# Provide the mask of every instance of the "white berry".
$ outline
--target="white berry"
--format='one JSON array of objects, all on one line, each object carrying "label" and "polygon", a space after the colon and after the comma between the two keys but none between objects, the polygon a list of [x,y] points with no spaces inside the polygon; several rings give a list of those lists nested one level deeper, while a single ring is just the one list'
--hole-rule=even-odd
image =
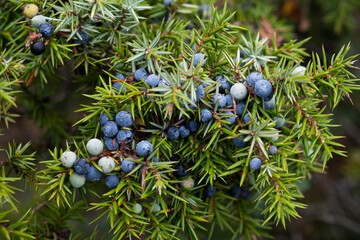
[{"label": "white berry", "polygon": [[77,158],[77,156],[74,152],[70,151],[65,151],[61,156],[61,162],[63,166],[67,168],[71,168],[72,167],[74,163]]},{"label": "white berry", "polygon": [[31,25],[36,28],[40,28],[39,27],[42,23],[46,22],[46,18],[42,15],[38,15],[34,16],[31,20]]},{"label": "white berry", "polygon": [[103,157],[99,160],[98,165],[101,169],[104,174],[109,173],[115,169],[115,162],[112,158],[108,157]]},{"label": "white berry", "polygon": [[75,172],[72,172],[74,173],[70,176],[69,181],[70,179],[70,184],[75,188],[79,188],[83,186],[85,184],[86,178],[84,175],[80,175]]},{"label": "white berry", "polygon": [[140,214],[142,211],[142,206],[138,203],[136,203],[133,209],[134,209],[136,214]]},{"label": "white berry", "polygon": [[245,98],[247,94],[247,89],[244,84],[240,83],[236,83],[231,87],[230,92],[231,96],[233,97],[237,100],[241,100]]},{"label": "white berry", "polygon": [[300,77],[305,75],[305,70],[307,69],[303,66],[300,66],[296,67],[293,71],[291,75],[296,77]]},{"label": "white berry", "polygon": [[86,147],[87,150],[90,155],[95,156],[99,155],[103,150],[103,144],[100,139],[94,138],[92,139],[91,139],[87,142]]}]

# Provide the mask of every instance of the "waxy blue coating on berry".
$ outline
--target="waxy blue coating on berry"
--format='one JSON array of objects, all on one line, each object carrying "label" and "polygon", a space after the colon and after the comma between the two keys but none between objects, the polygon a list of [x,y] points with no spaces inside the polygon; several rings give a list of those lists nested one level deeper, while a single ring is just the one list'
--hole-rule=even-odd
[{"label": "waxy blue coating on berry", "polygon": [[266,80],[260,80],[256,82],[255,87],[255,94],[259,97],[263,98],[267,98],[271,96],[272,92],[272,86],[270,82]]},{"label": "waxy blue coating on berry", "polygon": [[135,81],[139,82],[140,81],[143,79],[144,81],[148,75],[147,71],[145,69],[141,68],[141,69],[136,70],[134,74],[134,77]]},{"label": "waxy blue coating on berry", "polygon": [[240,197],[242,192],[239,186],[232,186],[229,191],[230,196],[236,198]]},{"label": "waxy blue coating on berry", "polygon": [[273,119],[274,120],[276,124],[275,128],[280,128],[284,126],[285,124],[285,120],[284,118],[280,116],[278,117],[274,116]]},{"label": "waxy blue coating on berry", "polygon": [[135,167],[136,166],[136,162],[128,160],[125,159],[121,164],[121,169],[126,173],[128,173],[132,171]]},{"label": "waxy blue coating on berry", "polygon": [[191,132],[195,132],[199,129],[200,125],[200,123],[193,121],[189,121],[189,128]]},{"label": "waxy blue coating on berry", "polygon": [[165,7],[171,7],[172,4],[172,0],[164,0],[164,2],[163,3]]},{"label": "waxy blue coating on berry", "polygon": [[115,77],[119,80],[125,80],[126,78],[126,76],[124,74],[120,73],[116,74]]},{"label": "waxy blue coating on berry", "polygon": [[110,119],[106,113],[102,113],[100,116],[99,121],[100,126],[104,126],[109,120],[110,122]]},{"label": "waxy blue coating on berry", "polygon": [[117,113],[116,118],[116,123],[121,127],[131,127],[131,126],[133,122],[133,120],[131,114],[126,111],[119,111],[121,112]]},{"label": "waxy blue coating on berry", "polygon": [[89,35],[87,33],[83,32],[79,32],[80,37],[81,35],[81,39],[79,38],[74,40],[75,45],[76,44],[81,44],[79,45],[84,46],[88,43],[89,39]]},{"label": "waxy blue coating on berry", "polygon": [[100,179],[102,175],[101,171],[100,171],[94,166],[90,166],[88,173],[86,175],[87,180],[90,181],[95,181],[100,180]]},{"label": "waxy blue coating on berry", "polygon": [[250,168],[253,170],[259,170],[261,168],[262,162],[259,158],[256,157],[254,158],[250,161]]},{"label": "waxy blue coating on berry", "polygon": [[194,66],[196,67],[200,62],[201,60],[203,63],[202,65],[206,64],[205,63],[205,55],[202,53],[196,53],[194,56]]},{"label": "waxy blue coating on berry", "polygon": [[180,135],[180,132],[178,127],[175,126],[171,126],[167,129],[166,134],[169,140],[173,141],[178,139]]},{"label": "waxy blue coating on berry", "polygon": [[115,82],[113,85],[113,87],[121,91],[125,91],[128,89],[120,82]]},{"label": "waxy blue coating on berry", "polygon": [[106,177],[105,180],[106,185],[110,188],[116,188],[118,185],[120,181],[119,177],[116,175],[110,175]]},{"label": "waxy blue coating on berry", "polygon": [[189,126],[188,126],[182,125],[184,126],[181,126],[179,130],[180,132],[180,136],[181,138],[185,138],[189,136],[190,135],[190,131]]},{"label": "waxy blue coating on berry", "polygon": [[118,143],[120,146],[125,139],[125,144],[127,145],[131,143],[133,139],[133,135],[131,131],[129,130],[119,130],[119,131],[116,137]]},{"label": "waxy blue coating on berry", "polygon": [[155,155],[153,158],[153,162],[159,162],[159,158]]},{"label": "waxy blue coating on berry", "polygon": [[216,190],[215,186],[211,186],[209,183],[208,186],[207,184],[204,190],[204,195],[207,197],[211,197],[215,196],[216,192]]},{"label": "waxy blue coating on berry", "polygon": [[153,74],[149,75],[145,80],[145,81],[150,87],[154,87],[158,86],[159,82],[159,77],[157,75]]},{"label": "waxy blue coating on berry", "polygon": [[[244,116],[243,121],[244,119],[245,124],[250,123],[248,122],[252,122],[252,120],[249,113],[246,113]],[[257,117],[256,116],[254,117],[253,118],[255,122],[257,121]]]},{"label": "waxy blue coating on berry", "polygon": [[253,72],[251,73],[247,76],[246,80],[249,85],[253,85],[254,86],[256,82],[262,79],[263,79],[263,77],[261,73],[257,72]]},{"label": "waxy blue coating on berry", "polygon": [[205,97],[205,92],[204,87],[205,86],[201,85],[196,89],[196,101],[200,101],[198,100]]},{"label": "waxy blue coating on berry", "polygon": [[144,157],[148,156],[153,150],[153,145],[148,141],[144,140],[140,142],[136,145],[136,151],[139,156]]},{"label": "waxy blue coating on berry", "polygon": [[114,151],[119,148],[119,145],[117,141],[115,140],[117,139],[107,138],[109,139],[105,139],[104,143],[107,150],[110,151]]},{"label": "waxy blue coating on berry", "polygon": [[202,109],[204,110],[201,110],[200,114],[201,118],[200,116],[202,122],[208,122],[212,119],[212,115],[210,111],[206,109]]},{"label": "waxy blue coating on berry", "polygon": [[53,25],[47,22],[45,22],[40,24],[39,29],[40,35],[41,33],[43,37],[49,37],[53,35],[54,31],[54,27],[52,26]]},{"label": "waxy blue coating on berry", "polygon": [[117,124],[113,121],[108,121],[103,127],[103,132],[105,136],[110,138],[115,137],[118,132],[118,128]]},{"label": "waxy blue coating on berry", "polygon": [[78,159],[74,162],[73,167],[76,172],[77,173],[81,175],[85,175],[90,170],[90,166],[85,159],[81,158],[79,159]]},{"label": "waxy blue coating on berry", "polygon": [[276,154],[278,150],[276,146],[273,145],[269,147],[269,153],[272,154]]},{"label": "waxy blue coating on berry", "polygon": [[233,141],[236,147],[241,148],[243,148],[247,146],[248,144],[249,143],[244,141],[244,136],[239,136],[241,137],[235,138],[234,137]]},{"label": "waxy blue coating on berry", "polygon": [[234,114],[231,116],[230,116],[224,119],[224,120],[229,122],[230,125],[234,124],[236,120],[236,114],[235,116],[234,113],[230,112],[227,113],[230,114]]},{"label": "waxy blue coating on berry", "polygon": [[213,95],[213,105],[215,106],[218,101],[218,105],[220,108],[224,108],[225,107],[227,102],[225,96],[221,94],[217,93]]},{"label": "waxy blue coating on berry", "polygon": [[223,75],[219,75],[215,77],[215,79],[217,82],[219,86],[219,90],[221,91],[225,91],[226,89],[230,89],[231,87],[231,85],[226,79]]},{"label": "waxy blue coating on berry", "polygon": [[242,116],[244,112],[246,109],[246,104],[244,103],[238,103],[236,106],[237,111],[237,115],[240,116]]},{"label": "waxy blue coating on berry", "polygon": [[182,164],[178,164],[176,167],[176,171],[174,173],[175,176],[179,178],[187,176],[187,174],[186,167]]},{"label": "waxy blue coating on berry", "polygon": [[230,107],[233,107],[233,100],[231,94],[227,94],[225,95],[226,101],[226,105]]}]

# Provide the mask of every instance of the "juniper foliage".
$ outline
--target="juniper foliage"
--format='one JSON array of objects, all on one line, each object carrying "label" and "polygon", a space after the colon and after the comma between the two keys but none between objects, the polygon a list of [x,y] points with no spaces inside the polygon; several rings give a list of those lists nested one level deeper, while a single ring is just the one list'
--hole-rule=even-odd
[{"label": "juniper foliage", "polygon": [[[351,72],[356,56],[347,56],[350,46],[345,46],[327,62],[325,54],[308,54],[302,46],[306,41],[289,40],[280,45],[276,35],[271,39],[264,38],[233,21],[237,14],[225,5],[222,9],[198,4],[194,1],[173,1],[170,7],[164,6],[162,1],[125,0],[121,1],[79,0],[34,2],[56,31],[52,37],[44,38],[21,13],[22,6],[33,1],[8,1],[1,4],[0,117],[6,127],[19,116],[11,111],[17,104],[16,96],[22,96],[33,110],[35,119],[63,138],[59,140],[67,145],[49,150],[50,159],[39,162],[36,153],[26,154],[31,144],[10,144],[6,150],[7,158],[1,162],[0,195],[2,208],[0,216],[0,234],[6,239],[50,239],[64,236],[69,220],[82,220],[81,213],[86,210],[94,213],[92,223],[105,219],[109,224],[112,239],[198,239],[202,236],[211,237],[217,225],[224,231],[231,231],[234,240],[241,237],[268,236],[271,226],[281,223],[285,228],[287,220],[300,217],[296,209],[307,207],[298,200],[303,197],[298,184],[309,179],[312,172],[322,172],[334,154],[346,156],[332,131],[331,115],[325,106],[334,109],[342,99],[350,99],[350,93],[360,88]],[[57,69],[67,62],[71,64],[81,86],[78,94],[82,93],[92,104],[83,104],[79,110],[84,116],[74,124],[80,129],[77,135],[70,136],[61,128],[65,120],[40,100],[41,92],[57,84],[60,80]],[[274,95],[274,108],[268,109],[266,101],[256,96],[254,88],[246,83],[248,94],[244,102],[250,118],[249,124],[244,121],[246,111],[238,115],[237,101],[232,98],[232,107],[222,108],[213,103],[213,95],[222,92],[217,76],[222,76],[232,85],[245,80],[252,71],[258,71],[272,84]],[[68,182],[75,169],[62,167],[60,157],[65,150],[71,150],[101,171],[97,163],[101,157],[108,156],[118,163],[114,172],[121,180],[115,189],[104,188],[104,180],[86,183],[82,188],[75,188]],[[131,128],[134,138],[130,145],[123,143],[114,151],[103,151],[100,155],[90,156],[85,146],[90,138],[102,138],[102,128],[97,120],[105,113],[111,120],[120,111],[128,111],[135,121]],[[8,214],[19,211],[15,193],[20,190],[12,184],[22,179],[41,193],[44,202],[18,215],[18,220],[9,222]],[[167,131],[170,126],[185,126],[191,120],[199,122],[200,128],[189,136],[173,141],[168,138]],[[156,74],[164,84],[152,88],[143,80],[135,81],[134,72],[142,67],[150,74]],[[149,140],[154,147],[150,155],[141,158],[136,154],[135,145],[142,140]],[[45,41],[46,52],[38,56],[31,54],[29,46],[35,41]],[[130,158],[137,164],[128,174],[120,170],[121,162]],[[263,162],[260,171],[250,170],[249,165],[252,157],[258,157]],[[179,162],[186,167],[188,176],[179,179],[175,173]],[[207,122],[201,122],[200,113],[202,109],[209,109],[213,118]],[[228,195],[232,186],[240,186],[242,196],[237,198]],[[190,176],[195,180],[195,186],[187,189],[181,182]],[[236,147],[232,140],[240,138],[248,144],[242,148]],[[307,67],[303,75],[294,75],[294,70],[301,65]],[[198,98],[196,90],[201,85],[205,90],[205,98]],[[89,43],[80,45],[75,40],[83,40],[85,32],[89,37]],[[275,154],[268,154],[268,148],[274,144],[279,151]],[[206,188],[216,189],[215,196],[207,197]],[[72,239],[85,239],[73,228]],[[88,239],[96,239],[102,234],[96,229]],[[285,118],[285,125],[279,127],[275,121],[280,118]],[[227,120],[235,113],[237,117],[234,125]],[[135,211],[136,204],[143,206],[140,214]],[[125,74],[125,79],[115,78],[118,73]],[[123,89],[114,88],[115,83],[122,83]],[[198,53],[204,54],[204,58],[196,59]]]}]

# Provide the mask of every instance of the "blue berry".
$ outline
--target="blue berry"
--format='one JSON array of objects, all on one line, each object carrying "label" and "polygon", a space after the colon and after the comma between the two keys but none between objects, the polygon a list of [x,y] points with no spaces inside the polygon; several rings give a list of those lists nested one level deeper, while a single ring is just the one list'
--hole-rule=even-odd
[{"label": "blue berry", "polygon": [[273,145],[269,147],[269,153],[272,154],[276,154],[278,150],[276,146]]},{"label": "blue berry", "polygon": [[200,62],[201,61],[203,62],[202,67],[205,63],[205,55],[201,53],[196,53],[194,56],[194,66],[196,67]]},{"label": "blue berry", "polygon": [[110,175],[106,177],[105,180],[106,185],[110,188],[116,188],[118,185],[120,181],[118,176],[116,175]]},{"label": "blue berry", "polygon": [[120,73],[116,74],[115,77],[119,80],[125,80],[126,78],[126,76],[124,74]]},{"label": "blue berry", "polygon": [[226,89],[230,89],[231,87],[230,83],[229,83],[223,75],[219,75],[215,77],[215,79],[217,82],[219,86],[219,90],[221,91],[225,91]]},{"label": "blue berry", "polygon": [[121,91],[123,90],[124,91],[128,90],[127,89],[121,82],[115,82],[113,85],[113,87]]},{"label": "blue berry", "polygon": [[218,105],[220,108],[224,108],[225,107],[227,102],[225,96],[221,94],[217,93],[213,95],[213,105],[215,106],[217,102],[219,102]]},{"label": "blue berry", "polygon": [[88,43],[89,39],[89,35],[87,33],[83,32],[79,32],[80,37],[81,35],[81,39],[79,38],[80,39],[75,39],[74,42],[76,44],[81,44],[79,45],[84,46]]},{"label": "blue berry", "polygon": [[[244,116],[243,121],[244,119],[245,124],[250,123],[248,122],[252,122],[252,120],[250,116],[253,116],[249,113],[246,113]],[[255,122],[257,121],[257,117],[255,117],[257,116],[253,117]]]},{"label": "blue berry", "polygon": [[90,166],[85,159],[81,158],[79,159],[78,159],[74,162],[73,167],[75,171],[75,172],[81,175],[85,175],[90,170]]},{"label": "blue berry", "polygon": [[[272,92],[272,86],[270,82],[266,80],[260,80],[256,82],[255,87],[255,94],[259,97],[264,98],[269,98]],[[271,96],[270,100],[272,98]]]},{"label": "blue berry", "polygon": [[274,96],[274,94],[272,91],[271,94],[268,96],[263,98],[264,101],[268,101],[267,102],[272,100]]},{"label": "blue berry", "polygon": [[126,173],[128,173],[132,171],[135,167],[136,166],[136,162],[128,160],[125,159],[121,164],[121,169]]},{"label": "blue berry", "polygon": [[236,186],[232,186],[229,191],[230,196],[236,198],[240,197],[242,192],[240,188],[241,187]]},{"label": "blue berry", "polygon": [[124,140],[125,140],[125,144],[127,145],[131,143],[133,139],[133,135],[131,131],[129,130],[119,130],[119,132],[117,134],[116,138],[119,145],[121,145]]},{"label": "blue berry", "polygon": [[204,195],[207,197],[212,197],[216,194],[216,190],[215,186],[211,186],[209,183],[208,186],[207,184],[204,190]]},{"label": "blue berry", "polygon": [[40,55],[44,53],[46,49],[44,42],[40,41],[33,43],[30,48],[31,53],[35,55]]},{"label": "blue berry", "polygon": [[159,77],[157,75],[153,74],[149,75],[145,80],[145,81],[150,87],[154,87],[158,86],[159,82]]},{"label": "blue berry", "polygon": [[201,85],[196,89],[196,101],[200,101],[198,100],[205,97],[205,92],[204,87],[205,86]]},{"label": "blue berry", "polygon": [[183,164],[179,164],[178,166],[177,164],[176,171],[174,173],[175,176],[179,178],[187,176],[187,173],[186,168]]},{"label": "blue berry", "polygon": [[136,70],[134,74],[134,77],[135,81],[139,82],[139,80],[140,82],[142,78],[143,79],[145,80],[148,75],[147,71],[146,70],[141,68],[141,69]]},{"label": "blue berry", "polygon": [[89,169],[88,173],[86,175],[87,180],[90,181],[95,181],[100,180],[100,179],[102,175],[101,171],[98,170],[95,166],[91,166]]},{"label": "blue berry", "polygon": [[261,73],[257,72],[253,72],[251,73],[247,76],[246,80],[249,85],[253,85],[254,86],[256,82],[262,79],[263,79],[263,77]]},{"label": "blue berry", "polygon": [[204,110],[201,110],[200,114],[201,118],[200,116],[202,122],[208,122],[212,119],[212,115],[210,111],[206,109],[202,109]]},{"label": "blue berry", "polygon": [[275,127],[278,128],[280,128],[284,126],[285,124],[285,120],[284,118],[280,116],[278,117],[274,116],[273,119],[275,121],[276,125]]},{"label": "blue berry", "polygon": [[235,138],[234,137],[233,141],[235,145],[236,146],[240,148],[243,148],[247,146],[248,144],[249,143],[244,141],[244,136],[239,136],[241,137]]},{"label": "blue berry", "polygon": [[180,135],[180,132],[178,127],[174,126],[170,126],[167,130],[166,133],[169,140],[173,141],[178,139]]},{"label": "blue berry", "polygon": [[115,140],[117,139],[108,138],[106,139],[105,139],[104,143],[107,150],[112,151],[114,151],[119,148],[119,145],[117,141]]},{"label": "blue berry", "polygon": [[227,94],[226,96],[225,94],[226,101],[226,105],[230,107],[233,107],[233,100],[231,94]]},{"label": "blue berry", "polygon": [[189,136],[190,135],[190,131],[189,126],[181,126],[179,130],[180,132],[180,136],[181,138],[185,138]]},{"label": "blue berry", "polygon": [[153,162],[159,162],[159,158],[155,155],[153,158]]},{"label": "blue berry", "polygon": [[164,0],[164,2],[163,3],[165,7],[171,7],[172,4],[172,0]]},{"label": "blue berry", "polygon": [[189,128],[191,132],[195,132],[199,129],[200,125],[200,123],[193,121],[189,121]]},{"label": "blue berry", "polygon": [[153,145],[148,141],[144,140],[140,142],[136,145],[136,151],[139,156],[144,157],[148,156],[153,150]]},{"label": "blue berry", "polygon": [[46,22],[40,24],[39,29],[40,35],[41,33],[43,37],[48,37],[52,36],[54,32],[54,28],[50,23]]},{"label": "blue berry", "polygon": [[110,138],[115,137],[118,131],[118,127],[116,123],[113,121],[108,121],[108,123],[107,121],[103,127],[103,132],[105,136]]},{"label": "blue berry", "polygon": [[224,119],[225,121],[229,122],[230,125],[234,124],[236,120],[236,114],[235,116],[234,113],[230,112],[227,114],[234,114],[231,116],[230,116]]},{"label": "blue berry", "polygon": [[110,122],[110,119],[106,113],[102,113],[100,116],[99,121],[100,126],[104,126],[109,120]]},{"label": "blue berry", "polygon": [[131,127],[131,126],[133,122],[133,120],[131,114],[126,111],[119,111],[121,112],[117,113],[116,118],[116,123],[121,127]]},{"label": "blue berry", "polygon": [[239,116],[243,116],[242,115],[246,109],[246,104],[244,103],[238,103],[236,106],[237,111],[237,115]]},{"label": "blue berry", "polygon": [[259,170],[261,168],[262,162],[259,158],[256,157],[254,158],[250,161],[250,168],[253,170]]}]

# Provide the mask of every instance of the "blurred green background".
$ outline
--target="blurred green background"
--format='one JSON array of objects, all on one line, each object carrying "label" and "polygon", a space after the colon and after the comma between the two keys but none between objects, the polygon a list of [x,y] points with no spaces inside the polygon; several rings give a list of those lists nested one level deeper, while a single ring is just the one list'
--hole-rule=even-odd
[{"label": "blurred green background", "polygon": [[[338,141],[345,145],[348,152],[348,158],[336,156],[329,163],[325,174],[313,174],[311,181],[301,186],[305,193],[304,203],[308,204],[308,208],[299,211],[302,219],[293,219],[284,230],[280,225],[272,231],[276,239],[360,239],[360,99],[360,92],[355,92],[351,97],[353,104],[347,99],[334,111],[334,123],[341,125],[333,130],[334,134],[346,137]],[[351,42],[351,54],[360,53],[360,0],[287,0],[279,1],[257,0],[252,1],[236,0],[231,0],[227,2],[229,9],[237,11],[234,21],[238,24],[244,25],[260,33],[262,37],[272,38],[275,31],[279,42],[294,39],[300,40],[312,37],[305,45],[309,53],[314,52],[320,53],[323,46],[329,58],[343,46]],[[97,82],[92,77],[66,71],[69,67],[65,66],[58,71],[63,73],[62,78],[54,79],[52,85],[45,86],[46,90],[40,93],[29,87],[28,94],[32,101],[18,98],[18,108],[12,110],[21,116],[16,119],[16,124],[11,124],[9,129],[4,131],[0,141],[0,146],[5,146],[14,139],[17,143],[31,141],[41,160],[48,159],[48,150],[59,144],[64,145],[65,139],[70,136],[78,134],[77,130],[72,126],[83,114],[73,112],[83,104],[87,104],[89,100],[80,94],[91,91],[95,87],[83,82],[88,81]],[[24,210],[44,200],[32,189],[23,193],[19,194],[20,199],[27,199],[23,204]],[[81,229],[85,232],[90,233],[95,225],[80,224],[75,221],[71,228]],[[231,239],[225,232],[215,231],[213,239]],[[196,1],[200,4],[209,4],[213,3],[220,8],[224,5],[224,1]],[[101,232],[108,228],[105,220],[98,222]],[[38,121],[43,118],[41,114],[49,114],[46,119],[56,119],[50,124],[45,121]],[[353,73],[360,79],[360,70],[353,69]],[[206,7],[200,14],[206,19]],[[90,213],[84,212],[86,221],[92,218],[87,218]]]}]

